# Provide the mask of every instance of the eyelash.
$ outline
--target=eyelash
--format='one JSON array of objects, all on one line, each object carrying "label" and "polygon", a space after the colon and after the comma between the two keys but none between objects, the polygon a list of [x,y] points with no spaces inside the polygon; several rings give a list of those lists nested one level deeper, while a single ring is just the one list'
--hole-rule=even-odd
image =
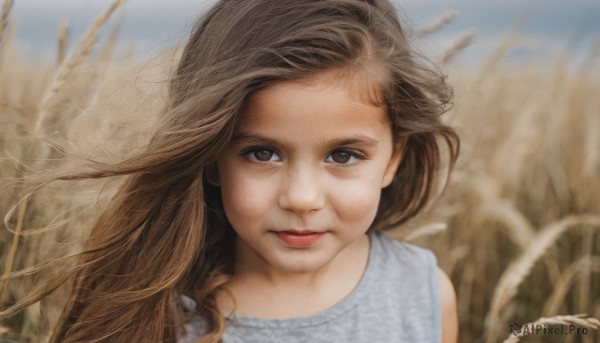
[{"label": "eyelash", "polygon": [[275,154],[279,155],[279,154],[275,149],[265,146],[257,146],[255,147],[251,147],[243,150],[240,155],[244,157],[250,161],[251,162],[260,164],[264,164],[271,163],[271,161],[263,161],[255,160],[251,159],[251,155],[257,152],[265,151],[269,151]]},{"label": "eyelash", "polygon": [[[348,167],[353,166],[357,164],[366,159],[366,155],[363,153],[355,150],[349,149],[336,149],[327,155],[326,159],[330,159],[328,158],[335,153],[345,153],[349,154],[351,159],[355,157],[356,161],[347,163],[327,162],[342,167]],[[270,161],[261,161],[252,159],[251,155],[257,152],[265,151],[269,151],[277,155],[281,158],[280,154],[277,150],[267,146],[258,146],[245,149],[240,153],[241,156],[246,158],[249,162],[260,164],[264,164],[273,163]]]},{"label": "eyelash", "polygon": [[337,165],[335,166],[346,167],[350,167],[355,165],[361,162],[366,159],[366,158],[365,154],[355,150],[349,149],[336,149],[329,154],[326,159],[328,159],[335,153],[345,153],[350,155],[350,159],[354,158],[357,160],[355,161],[346,163],[328,162],[331,163]]}]

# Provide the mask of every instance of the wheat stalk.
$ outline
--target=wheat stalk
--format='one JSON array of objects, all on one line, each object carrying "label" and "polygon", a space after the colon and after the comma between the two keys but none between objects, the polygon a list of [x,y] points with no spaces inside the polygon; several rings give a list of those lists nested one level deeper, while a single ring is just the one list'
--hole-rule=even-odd
[{"label": "wheat stalk", "polygon": [[5,0],[3,5],[2,12],[0,19],[0,43],[2,43],[2,40],[4,32],[8,24],[8,17],[12,7],[14,3],[14,0]]},{"label": "wheat stalk", "polygon": [[[594,329],[598,329],[600,326],[600,322],[598,319],[590,317],[586,319],[587,314],[577,314],[575,315],[568,315],[548,317],[544,317],[540,318],[534,322],[525,324],[525,326],[550,325],[578,325],[582,327]],[[512,334],[505,339],[502,343],[514,343],[519,342],[520,338],[524,335],[524,332],[520,332],[516,335]]]},{"label": "wheat stalk", "polygon": [[501,199],[494,201],[487,201],[478,207],[475,215],[504,224],[502,227],[506,229],[508,236],[516,245],[520,246],[522,250],[525,250],[532,240],[535,234],[533,227],[523,213],[516,209],[512,203],[505,199]]},{"label": "wheat stalk", "polygon": [[[22,230],[24,219],[25,212],[27,205],[27,198],[22,200],[19,206],[19,214],[17,219],[17,223],[12,242],[8,255],[5,262],[4,269],[3,278],[7,278],[12,272],[17,251],[19,240],[20,234]],[[0,293],[0,308],[4,304],[8,289],[8,279],[4,279],[6,280],[1,284]]]},{"label": "wheat stalk", "polygon": [[422,37],[438,31],[445,25],[450,22],[458,16],[458,12],[453,10],[445,12],[433,22],[419,29],[415,32],[417,37]]},{"label": "wheat stalk", "polygon": [[37,138],[41,132],[44,120],[53,104],[53,101],[59,91],[64,85],[74,70],[83,63],[92,51],[97,39],[99,32],[102,27],[108,20],[113,12],[123,4],[125,0],[114,0],[106,10],[98,16],[84,34],[69,59],[64,61],[60,66],[58,71],[55,75],[50,87],[40,102],[36,116],[36,122],[34,128],[34,134]]},{"label": "wheat stalk", "polygon": [[[501,276],[495,289],[492,299],[490,309],[486,316],[485,323],[486,327],[491,328],[500,321],[498,320],[500,312],[516,294],[519,286],[528,274],[535,263],[566,229],[578,224],[588,224],[596,226],[600,226],[600,216],[594,215],[575,215],[568,216],[544,228],[533,238],[531,246],[516,260],[507,267]],[[493,342],[496,338],[493,334],[489,334],[487,342]]]},{"label": "wheat stalk", "polygon": [[591,290],[592,280],[592,271],[596,270],[600,272],[600,258],[598,258],[596,262],[592,257],[594,253],[594,239],[595,233],[590,229],[584,231],[580,238],[582,242],[582,252],[584,256],[589,256],[591,260],[589,264],[582,266],[581,271],[577,274],[580,280],[576,300],[576,312],[585,312],[589,311],[589,294],[593,294],[594,291]]},{"label": "wheat stalk", "polygon": [[510,47],[516,39],[518,35],[527,22],[526,18],[522,16],[517,22],[509,34],[505,37],[502,40],[492,55],[484,66],[479,73],[477,80],[475,81],[475,85],[478,85],[495,69],[505,56],[509,50]]},{"label": "wheat stalk", "polygon": [[[53,99],[61,88],[65,84],[73,70],[83,63],[93,48],[100,29],[109,18],[110,16],[125,0],[114,0],[109,7],[100,15],[95,20],[83,36],[71,57],[60,65],[50,88],[45,94],[38,107],[37,120],[34,130],[34,136],[39,137],[43,121],[48,112],[51,108]],[[25,215],[27,207],[27,198],[25,198],[19,206],[17,227],[12,238],[13,242],[5,264],[4,276],[8,276],[13,268],[15,257],[17,252],[16,248],[20,239],[23,223],[23,219]],[[0,293],[0,304],[2,304],[8,287],[8,279],[3,284]],[[43,159],[44,155],[39,157]],[[5,8],[7,7],[5,2]]]},{"label": "wheat stalk", "polygon": [[121,19],[112,29],[103,47],[99,52],[97,59],[98,61],[105,62],[109,61],[112,57],[116,49],[118,40],[123,26],[123,22]]},{"label": "wheat stalk", "polygon": [[57,35],[57,65],[61,65],[64,60],[69,32],[68,22],[64,22],[59,28]]},{"label": "wheat stalk", "polygon": [[421,226],[410,233],[405,237],[405,241],[413,241],[420,237],[434,235],[444,231],[447,229],[447,224],[442,222],[434,222]]},{"label": "wheat stalk", "polygon": [[442,64],[446,64],[456,57],[458,53],[471,45],[474,41],[475,33],[473,28],[462,33],[452,42],[447,50],[442,54],[441,58],[437,61]]},{"label": "wheat stalk", "polygon": [[560,310],[560,305],[562,305],[564,298],[577,276],[581,276],[582,272],[592,269],[595,271],[600,272],[600,258],[598,257],[585,256],[568,266],[561,276],[561,280],[554,287],[552,294],[544,306],[542,313],[543,315],[547,316]]}]

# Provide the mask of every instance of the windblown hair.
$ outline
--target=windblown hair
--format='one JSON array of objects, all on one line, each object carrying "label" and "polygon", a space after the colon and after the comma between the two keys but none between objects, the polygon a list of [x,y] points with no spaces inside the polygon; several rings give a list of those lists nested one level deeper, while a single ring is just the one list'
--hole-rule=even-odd
[{"label": "windblown hair", "polygon": [[441,143],[448,145],[450,169],[458,156],[459,140],[453,129],[441,123],[440,116],[450,108],[452,93],[442,73],[413,51],[393,5],[388,0],[220,0],[199,19],[192,32],[170,84],[170,96],[160,124],[144,152],[120,163],[94,171],[65,176],[60,179],[82,179],[126,176],[125,182],[94,225],[72,270],[49,284],[20,305],[26,306],[49,294],[66,282],[72,282],[72,291],[50,341],[55,342],[107,341],[176,342],[188,317],[182,310],[179,294],[192,294],[199,305],[197,314],[206,319],[209,329],[201,342],[219,342],[227,324],[217,308],[216,294],[224,288],[232,270],[232,246],[235,235],[223,213],[219,190],[205,178],[233,136],[240,118],[253,94],[286,80],[302,80],[330,71],[346,84],[360,83],[372,101],[386,108],[394,138],[406,148],[394,182],[383,190],[378,212],[370,230],[383,230],[400,225],[421,211],[429,200],[442,163]]}]

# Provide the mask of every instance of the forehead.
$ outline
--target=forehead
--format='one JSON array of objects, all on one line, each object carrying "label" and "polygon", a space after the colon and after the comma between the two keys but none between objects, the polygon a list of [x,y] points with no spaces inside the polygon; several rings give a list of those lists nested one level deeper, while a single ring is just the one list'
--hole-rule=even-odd
[{"label": "forehead", "polygon": [[[326,94],[333,99],[340,100],[334,104],[341,106],[370,108],[371,111],[386,113],[387,111],[381,85],[386,83],[384,75],[376,70],[357,72],[349,72],[345,70],[330,70],[306,77],[292,80],[280,81],[250,96],[246,114],[252,114],[259,108],[265,109],[274,105],[285,105],[285,101],[277,101],[284,99],[290,101],[289,105],[292,105],[292,98],[296,100],[305,99],[307,105],[321,95]],[[383,115],[382,119],[387,120],[387,116]]]},{"label": "forehead", "polygon": [[283,81],[254,94],[251,98],[238,126],[238,130],[298,131],[300,127],[327,133],[321,129],[327,126],[331,132],[353,131],[357,133],[365,131],[374,130],[379,132],[390,128],[386,108],[373,103],[379,100],[376,88],[365,89],[365,83],[344,82],[329,75],[319,75],[314,77],[298,80]]}]

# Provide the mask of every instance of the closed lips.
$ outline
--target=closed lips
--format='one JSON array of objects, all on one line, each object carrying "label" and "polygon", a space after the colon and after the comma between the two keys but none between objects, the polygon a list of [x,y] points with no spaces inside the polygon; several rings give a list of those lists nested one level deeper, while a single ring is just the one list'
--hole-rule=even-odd
[{"label": "closed lips", "polygon": [[292,234],[300,235],[311,234],[315,234],[322,233],[324,232],[319,232],[306,230],[302,231],[296,231],[290,230],[288,231],[280,231],[281,233]]},{"label": "closed lips", "polygon": [[321,239],[325,234],[325,232],[303,231],[278,231],[280,232],[275,232],[276,236],[284,243],[290,246],[299,247],[306,247],[311,246]]}]

